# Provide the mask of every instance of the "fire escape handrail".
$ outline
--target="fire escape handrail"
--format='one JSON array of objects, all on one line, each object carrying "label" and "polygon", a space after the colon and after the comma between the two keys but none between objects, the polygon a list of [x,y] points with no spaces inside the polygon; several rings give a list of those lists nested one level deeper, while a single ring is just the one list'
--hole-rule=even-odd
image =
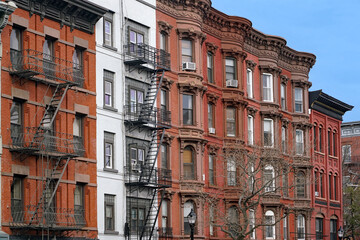
[{"label": "fire escape handrail", "polygon": [[19,51],[12,49],[10,51],[11,63],[10,68],[10,74],[13,74],[21,76],[28,76],[41,75],[48,79],[56,80],[78,86],[82,85],[84,81],[84,77],[83,73],[82,66],[74,62],[70,61],[46,54],[42,52],[30,49]]},{"label": "fire escape handrail", "polygon": [[164,109],[153,107],[151,108],[147,106],[149,105],[143,104],[130,104],[124,106],[125,121],[134,122],[147,123],[171,127],[171,111],[169,111]]},{"label": "fire escape handrail", "polygon": [[[152,171],[151,166],[141,165],[140,165],[135,167],[129,166],[125,166],[125,174],[131,182],[136,184],[151,185],[156,186],[161,188],[164,187],[170,187],[172,184],[172,170],[169,169],[159,168],[154,167]],[[144,176],[140,180],[140,175]]]}]

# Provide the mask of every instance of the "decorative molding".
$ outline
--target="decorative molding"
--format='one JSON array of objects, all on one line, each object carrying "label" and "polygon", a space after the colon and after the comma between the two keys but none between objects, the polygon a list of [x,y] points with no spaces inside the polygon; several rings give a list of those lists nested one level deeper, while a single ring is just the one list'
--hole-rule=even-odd
[{"label": "decorative molding", "polygon": [[282,71],[282,69],[276,66],[272,65],[259,65],[259,67],[258,65],[259,69],[264,71],[267,72],[274,74],[280,74]]},{"label": "decorative molding", "polygon": [[6,25],[7,25],[9,17],[15,10],[17,7],[13,2],[9,2],[7,3],[1,2],[0,7],[0,34]]},{"label": "decorative molding", "polygon": [[163,139],[163,143],[167,144],[167,145],[171,146],[172,142],[174,138],[175,137],[168,133],[165,133]]},{"label": "decorative molding", "polygon": [[235,98],[223,98],[222,100],[224,104],[224,107],[232,106],[238,108],[241,106],[242,106],[246,107],[248,104],[248,102],[246,101]]},{"label": "decorative molding", "polygon": [[282,126],[286,127],[287,128],[290,122],[291,121],[285,118],[282,118],[281,122],[282,120]]},{"label": "decorative molding", "polygon": [[226,57],[232,57],[238,60],[244,61],[247,56],[247,53],[243,51],[241,51],[235,48],[227,49],[222,48],[221,51],[224,55]]},{"label": "decorative molding", "polygon": [[173,80],[169,79],[164,77],[162,81],[161,87],[167,90],[170,90],[172,85],[174,82]]},{"label": "decorative molding", "polygon": [[218,96],[215,94],[209,92],[207,93],[206,94],[208,102],[208,103],[212,103],[210,104],[216,105],[217,101],[219,97],[220,96]]},{"label": "decorative molding", "polygon": [[310,88],[312,85],[313,84],[305,79],[292,79],[291,81],[294,86],[298,86],[303,88],[305,87]]},{"label": "decorative molding", "polygon": [[180,28],[177,28],[176,31],[179,36],[180,39],[187,38],[185,39],[195,40],[199,39],[201,44],[206,40],[206,34],[202,32],[195,30],[191,27],[191,28],[184,29]]},{"label": "decorative molding", "polygon": [[164,21],[158,21],[159,31],[160,32],[164,32],[168,35],[170,35],[171,29],[174,27],[168,23]]},{"label": "decorative molding", "polygon": [[218,45],[217,47],[214,43],[208,42],[205,43],[207,51],[212,53],[214,56],[216,52],[217,48],[218,50]]},{"label": "decorative molding", "polygon": [[181,93],[186,92],[196,94],[200,93],[202,95],[207,91],[207,87],[204,87],[206,86],[196,84],[193,80],[192,82],[181,82],[177,83]]},{"label": "decorative molding", "polygon": [[208,152],[210,154],[216,156],[218,156],[218,151],[220,148],[221,147],[215,144],[207,144]]},{"label": "decorative molding", "polygon": [[287,85],[289,78],[285,75],[280,75],[281,84],[282,83],[284,84]]},{"label": "decorative molding", "polygon": [[251,60],[246,60],[246,64],[247,68],[251,69],[253,71],[255,67],[255,66],[258,64]]},{"label": "decorative molding", "polygon": [[262,116],[272,118],[272,119],[279,118],[281,119],[283,115],[283,114],[276,111],[270,110],[266,110],[264,111],[260,111],[260,113]]},{"label": "decorative molding", "polygon": [[247,113],[252,116],[255,117],[256,113],[256,112],[259,110],[250,106],[248,106],[247,109]]}]

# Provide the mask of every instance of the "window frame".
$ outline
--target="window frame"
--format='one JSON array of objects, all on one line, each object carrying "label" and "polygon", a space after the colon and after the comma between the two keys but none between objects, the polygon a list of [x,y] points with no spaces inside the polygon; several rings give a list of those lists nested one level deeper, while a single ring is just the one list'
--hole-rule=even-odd
[{"label": "window frame", "polygon": [[324,225],[323,225],[324,223],[323,218],[317,217],[315,219],[315,230],[316,240],[322,240],[324,237],[323,231],[324,229]]},{"label": "window frame", "polygon": [[[14,145],[18,144],[22,144],[23,139],[22,141],[21,135],[20,137],[19,134],[22,134],[24,130],[23,117],[24,119],[23,112],[23,102],[19,100],[14,98],[12,102],[12,104],[10,108],[10,124],[11,134],[12,142]],[[18,117],[16,123],[12,118],[15,116],[13,115],[12,115],[16,110]],[[15,111],[12,110],[15,109]]]},{"label": "window frame", "polygon": [[[261,78],[262,76],[262,101],[267,102],[274,102],[274,92],[273,94],[274,89],[273,84],[274,86],[273,79],[273,75],[269,73],[262,73]],[[266,99],[265,96],[265,92],[268,92],[269,94],[269,95]],[[269,86],[265,86],[265,79],[268,84],[269,82]],[[266,75],[266,79],[265,77]]]},{"label": "window frame", "polygon": [[[225,111],[226,117],[226,137],[236,137],[237,135],[237,125],[236,127],[237,119],[237,108],[231,106],[227,106]],[[234,117],[232,118],[229,117],[229,111],[232,111]],[[233,129],[233,132],[229,130],[232,129]]]},{"label": "window frame", "polygon": [[[182,64],[186,62],[194,62],[194,51],[193,40],[186,38],[183,39],[182,38],[180,42],[181,46],[181,62]],[[183,52],[187,49],[184,47],[184,43],[187,42],[188,42],[190,47],[189,46],[190,54],[190,55]],[[186,59],[189,60],[191,61],[186,61]]]},{"label": "window frame", "polygon": [[209,154],[209,168],[208,166],[209,172],[209,185],[216,185],[215,182],[215,170],[214,172],[215,166],[214,168],[215,162],[215,155],[213,154]]},{"label": "window frame", "polygon": [[[195,180],[197,179],[196,174],[196,151],[193,146],[192,146],[189,145],[185,147],[183,153],[183,178],[186,180]],[[185,152],[188,151],[191,157],[190,162],[184,162],[186,161],[185,157],[186,159]],[[187,171],[191,170],[190,171],[190,172]]]},{"label": "window frame", "polygon": [[[299,113],[304,113],[304,89],[300,87],[295,87],[294,90],[294,112]],[[297,99],[297,92],[298,90],[298,93],[302,93],[298,96],[301,96],[301,99]]]},{"label": "window frame", "polygon": [[[169,145],[165,143],[162,143],[160,146],[160,150],[161,164],[161,168],[164,169],[170,169],[169,162]],[[164,150],[166,151],[163,151]]]},{"label": "window frame", "polygon": [[[301,214],[300,213],[297,217],[297,222],[296,220],[297,228],[297,239],[300,240],[305,240],[306,232],[306,221],[305,216],[304,216]],[[303,232],[299,230],[302,229],[303,229]]]},{"label": "window frame", "polygon": [[[135,207],[131,207],[130,210],[130,225],[129,227],[131,232],[135,234],[139,233],[144,225],[146,217],[146,213],[147,209],[146,206],[137,206]],[[143,215],[144,219],[142,219],[138,218],[140,217],[140,210],[143,211]],[[136,218],[133,218],[133,210],[137,211],[136,212]],[[143,224],[141,225],[139,224],[141,220],[143,221]],[[136,223],[134,226],[133,222],[134,223],[133,221],[137,222]]]},{"label": "window frame", "polygon": [[[265,213],[265,218],[264,216],[265,222],[265,239],[275,239],[276,237],[275,219],[275,215],[273,211],[271,210],[267,210]],[[269,219],[272,222],[268,223]]]},{"label": "window frame", "polygon": [[[351,163],[351,145],[349,144],[344,144],[342,147],[342,158],[344,163]],[[344,151],[346,151],[350,154],[348,154]],[[347,147],[347,151],[346,149]]]},{"label": "window frame", "polygon": [[[85,184],[81,183],[76,183],[74,191],[74,207],[75,223],[77,219],[80,222],[76,223],[81,225],[85,223],[86,223],[85,216]],[[77,197],[79,197],[79,204],[77,204],[77,200],[76,202]],[[77,193],[77,188],[79,191],[79,195],[75,194]]]},{"label": "window frame", "polygon": [[[130,86],[129,89],[129,112],[136,115],[140,114],[142,108],[142,104],[144,104],[145,94],[145,93],[144,89],[139,89],[132,86]],[[136,93],[135,94],[135,99],[132,99],[132,92]],[[140,101],[139,96],[140,93],[142,96],[142,101]]]},{"label": "window frame", "polygon": [[[269,185],[264,187],[264,189],[266,193],[273,192],[276,190],[275,170],[272,165],[266,165],[263,172],[264,184],[265,185]],[[271,179],[267,179],[268,175],[269,177],[271,173]]]},{"label": "window frame", "polygon": [[[14,25],[13,24],[12,30],[10,34],[10,59],[12,66],[16,68],[19,67],[20,69],[22,64],[21,59],[23,47],[23,29]],[[18,42],[15,49],[14,43]],[[17,41],[13,41],[15,40],[13,38],[17,39]],[[15,35],[18,34],[18,36]]]},{"label": "window frame", "polygon": [[296,129],[295,132],[295,142],[296,150],[295,148],[296,155],[303,155],[305,153],[304,146],[304,130],[300,129]]},{"label": "window frame", "polygon": [[286,85],[283,83],[281,83],[280,88],[281,92],[280,90],[280,101],[281,99],[280,105],[281,103],[281,108],[282,110],[286,110]]},{"label": "window frame", "polygon": [[[104,233],[118,233],[116,232],[115,231],[116,227],[115,222],[115,197],[117,196],[109,194],[104,194]],[[107,214],[107,207],[110,207],[112,216],[108,217]],[[110,218],[111,224],[112,224],[112,228],[108,228],[107,219]]]},{"label": "window frame", "polygon": [[207,54],[207,74],[208,82],[213,84],[215,83],[214,78],[214,54],[208,51]]},{"label": "window frame", "polygon": [[[274,120],[270,118],[264,118],[263,121],[263,142],[264,147],[274,147]],[[265,134],[266,134],[265,127],[265,122],[269,122],[270,124],[270,141],[272,142],[267,142]],[[270,143],[272,144],[269,144]]]},{"label": "window frame", "polygon": [[[103,20],[103,45],[109,47],[114,47],[113,44],[114,46],[113,34],[114,30],[113,23],[113,13],[109,11],[104,15]],[[110,32],[111,33],[106,33],[106,22],[110,23]],[[106,36],[108,34],[110,39],[110,41],[109,39],[110,44],[107,43]]]},{"label": "window frame", "polygon": [[[103,91],[104,97],[104,101],[103,105],[105,109],[106,108],[114,109],[115,105],[114,98],[114,87],[115,73],[104,69],[103,72],[104,89]],[[108,82],[110,87],[110,92],[107,92],[106,90],[106,86]],[[107,104],[106,101],[106,97],[109,96],[109,98],[110,104]]]},{"label": "window frame", "polygon": [[[195,109],[193,108],[195,107],[194,100],[195,99],[193,94],[185,93],[183,93],[182,96],[182,112],[183,114],[182,119],[183,125],[195,125],[195,118],[194,113],[196,113]],[[184,104],[186,99],[185,98],[185,97],[189,97],[189,103],[191,103],[191,106],[188,106],[191,108],[185,108]],[[186,112],[188,116],[186,118],[185,116]]]},{"label": "window frame", "polygon": [[[226,57],[225,60],[225,79],[228,80],[237,80],[237,62],[236,58],[230,57]],[[229,65],[228,64],[229,61],[232,61],[234,65],[233,66]],[[232,68],[233,71],[229,72],[228,69],[231,68]],[[228,78],[228,74],[229,76],[231,73],[232,77],[230,78]]]},{"label": "window frame", "polygon": [[[170,211],[171,207],[170,206],[171,204],[169,200],[167,199],[163,199],[161,205],[161,229],[162,227],[161,233],[164,234],[169,234],[167,231],[169,227],[170,225],[171,227],[171,223],[169,215],[170,215]],[[165,213],[167,214],[164,214]]]},{"label": "window frame", "polygon": [[249,68],[248,67],[246,71],[247,85],[247,94],[248,98],[254,98],[253,89],[253,70],[252,70]]},{"label": "window frame", "polygon": [[167,52],[168,52],[168,34],[164,31],[160,31],[159,36],[160,50]]},{"label": "window frame", "polygon": [[215,105],[212,103],[208,103],[208,128],[211,129],[209,128],[214,128],[215,130]]},{"label": "window frame", "polygon": [[[332,218],[330,220],[330,240],[337,240],[337,236],[338,238],[337,234],[338,230],[337,232],[338,226],[338,219]],[[335,225],[334,223],[335,221]]]},{"label": "window frame", "polygon": [[281,143],[282,151],[283,153],[287,153],[287,128],[284,126],[282,126],[281,131]]},{"label": "window frame", "polygon": [[305,198],[307,197],[306,190],[306,174],[302,171],[298,171],[296,175],[296,194],[297,198]]},{"label": "window frame", "polygon": [[[114,158],[115,148],[114,150],[115,142],[115,134],[113,133],[108,132],[104,132],[104,170],[113,170],[115,169],[114,162],[115,156]],[[106,151],[107,143],[109,147],[110,145],[110,154],[107,154]],[[110,165],[108,166],[106,161],[107,157],[110,157]]]},{"label": "window frame", "polygon": [[[10,193],[11,201],[11,215],[13,219],[13,222],[23,222],[24,218],[24,212],[23,214],[24,206],[24,177],[18,175],[14,175],[11,184],[11,189]],[[19,185],[17,194],[13,193],[15,192],[15,184],[18,183]],[[18,197],[14,196],[16,195],[20,195]]]},{"label": "window frame", "polygon": [[228,159],[226,165],[227,163],[227,186],[232,187],[238,186],[237,185],[237,168],[236,163],[234,159]]},{"label": "window frame", "polygon": [[254,117],[252,115],[248,114],[248,143],[249,145],[253,145],[254,143]]},{"label": "window frame", "polygon": [[252,230],[252,232],[250,234],[250,239],[255,239],[256,237],[256,231],[255,224],[256,222],[255,217],[255,213],[254,209],[249,209],[249,231]]},{"label": "window frame", "polygon": [[[187,216],[188,216],[191,211],[192,208],[197,215],[196,207],[194,201],[190,200],[188,200],[184,203],[183,208],[183,217],[184,235],[190,235],[190,227]],[[195,227],[194,231],[196,229]]]}]

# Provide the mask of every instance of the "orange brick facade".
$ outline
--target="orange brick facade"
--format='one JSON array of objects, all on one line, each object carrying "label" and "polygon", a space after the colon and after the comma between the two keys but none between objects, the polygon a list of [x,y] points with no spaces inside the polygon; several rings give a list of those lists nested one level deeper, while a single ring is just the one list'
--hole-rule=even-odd
[{"label": "orange brick facade", "polygon": [[[96,166],[96,84],[95,37],[92,26],[86,31],[80,29],[75,21],[71,27],[65,20],[62,24],[56,19],[48,17],[48,10],[54,5],[44,6],[42,17],[36,10],[30,14],[25,5],[19,4],[18,8],[11,16],[8,24],[2,33],[3,51],[2,65],[1,122],[3,142],[2,169],[2,230],[12,236],[65,236],[93,238],[97,237]],[[45,121],[41,124],[46,107],[53,104],[52,114],[56,115],[49,138],[41,131],[45,132]],[[15,27],[20,33],[19,42],[21,56],[14,60],[10,57],[13,52],[10,41],[11,35]],[[48,178],[52,178],[50,185],[54,189],[60,178],[58,187],[50,204],[51,209],[49,214],[44,211],[46,199],[50,199],[50,195],[44,195]],[[50,102],[58,88],[63,88],[59,93],[63,98],[56,114],[55,102]],[[18,118],[14,111],[20,115],[19,126],[20,132],[15,135],[11,133],[13,127],[10,118]],[[46,40],[51,41],[51,56],[46,59],[44,50]],[[105,11],[101,8],[88,18],[95,22]],[[79,49],[81,57],[76,67],[74,61],[74,49]],[[77,6],[73,10],[85,13],[88,9]],[[79,74],[75,77],[75,67],[79,68]],[[73,81],[80,80],[83,84],[77,85]],[[15,111],[14,102],[20,106]],[[58,1],[66,8],[66,2]],[[64,17],[69,17],[68,13],[64,10]],[[16,200],[20,205],[14,207]],[[49,64],[49,70],[44,69]],[[75,138],[80,140],[75,143]],[[65,90],[67,83],[69,88]]]}]

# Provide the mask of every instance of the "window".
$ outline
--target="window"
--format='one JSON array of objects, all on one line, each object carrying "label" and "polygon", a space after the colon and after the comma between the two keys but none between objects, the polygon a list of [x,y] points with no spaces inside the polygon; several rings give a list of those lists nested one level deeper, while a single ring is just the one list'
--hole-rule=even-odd
[{"label": "window", "polygon": [[337,240],[337,219],[330,219],[330,240]]},{"label": "window", "polygon": [[249,212],[249,230],[253,230],[252,231],[250,235],[250,239],[255,239],[256,235],[255,224],[255,211],[252,209],[250,209]]},{"label": "window", "polygon": [[80,47],[75,47],[72,60],[73,60],[73,81],[81,85],[83,80],[83,49],[79,48]]},{"label": "window", "polygon": [[319,140],[319,148],[320,152],[323,152],[323,140],[322,129],[319,125],[319,136],[318,134]]},{"label": "window", "polygon": [[[210,128],[215,129],[214,118],[215,117],[214,110],[214,105],[210,103],[208,105],[208,124],[209,130]],[[210,129],[209,132],[211,131]],[[212,133],[214,133],[213,131]]]},{"label": "window", "polygon": [[304,216],[300,214],[300,215],[297,216],[297,239],[300,240],[304,240],[305,238],[305,220]]},{"label": "window", "polygon": [[53,77],[55,74],[54,52],[54,42],[52,39],[46,38],[45,39],[43,46],[43,69],[45,76],[49,77]]},{"label": "window", "polygon": [[248,144],[252,145],[253,143],[254,145],[254,120],[253,116],[249,115],[248,116]]},{"label": "window", "polygon": [[166,200],[166,199],[162,201],[161,206],[161,223],[162,229],[161,233],[164,234],[168,233],[167,232],[167,228],[168,228],[170,224],[169,223],[169,204],[170,206],[169,200]]},{"label": "window", "polygon": [[185,234],[189,235],[191,230],[190,227],[187,216],[189,215],[192,209],[196,212],[194,207],[194,203],[191,201],[186,201],[184,205],[183,213],[184,223],[184,234]]},{"label": "window", "polygon": [[165,169],[169,169],[168,160],[168,145],[164,144],[161,144],[160,151],[161,149],[161,168]]},{"label": "window", "polygon": [[131,170],[138,172],[141,171],[145,158],[145,149],[143,148],[138,147],[136,144],[132,145],[131,143],[130,148],[130,158]]},{"label": "window", "polygon": [[283,223],[283,239],[286,240],[287,240],[288,236],[288,232],[287,228],[288,230],[287,223],[288,222],[287,219],[288,217],[285,215],[284,214]]},{"label": "window", "polygon": [[13,220],[13,222],[23,222],[24,218],[23,199],[23,178],[14,175],[11,187],[11,213]]},{"label": "window", "polygon": [[106,70],[105,69],[103,73],[104,85],[104,106],[106,107],[110,107],[110,108],[114,107],[114,95],[113,97],[114,91],[114,73]]},{"label": "window", "polygon": [[140,112],[142,105],[144,102],[144,92],[140,90],[130,88],[130,112],[135,114],[136,115],[140,114]]},{"label": "window", "polygon": [[85,151],[84,150],[84,141],[83,134],[84,130],[83,127],[84,117],[81,115],[75,115],[74,121],[73,124],[73,134],[74,148],[74,152],[81,156],[83,156]]},{"label": "window", "polygon": [[274,168],[271,166],[266,166],[264,170],[264,178],[265,192],[271,192],[275,191],[275,175]]},{"label": "window", "polygon": [[77,225],[85,225],[85,219],[84,196],[84,185],[82,184],[76,184],[74,192],[74,215],[75,221]]},{"label": "window", "polygon": [[322,240],[323,238],[323,218],[316,218],[316,240]]},{"label": "window", "polygon": [[214,168],[214,155],[210,154],[209,157],[209,183],[210,185],[214,185],[215,183]]},{"label": "window", "polygon": [[184,175],[184,179],[189,180],[194,180],[195,178],[195,167],[194,158],[195,153],[193,148],[189,146],[186,146],[183,153],[183,163]]},{"label": "window", "polygon": [[249,98],[253,98],[253,73],[251,69],[247,69],[247,94]]},{"label": "window", "polygon": [[282,148],[282,152],[285,153],[287,152],[286,145],[287,140],[286,139],[286,127],[283,126],[282,129],[282,133],[281,131],[282,136],[281,141]]},{"label": "window", "polygon": [[264,134],[263,136],[264,146],[269,147],[273,147],[274,143],[274,134],[273,121],[274,120],[265,118],[263,122],[263,129],[264,127],[263,134]]},{"label": "window", "polygon": [[225,61],[226,80],[234,80],[238,79],[236,77],[236,68],[235,63],[236,65],[236,60],[232,58],[226,58]]},{"label": "window", "polygon": [[139,56],[142,56],[144,53],[142,44],[143,45],[144,43],[144,34],[142,33],[137,32],[131,29],[129,31],[130,53],[135,53]]},{"label": "window", "polygon": [[317,133],[318,135],[317,130],[316,124],[313,128],[313,136],[314,150],[317,151]]},{"label": "window", "polygon": [[336,138],[336,132],[333,132],[333,142],[332,140],[333,146],[333,156],[337,156],[337,151],[336,146],[337,148],[336,141],[337,143]]},{"label": "window", "polygon": [[214,83],[214,75],[213,70],[214,72],[213,62],[213,58],[214,58],[212,53],[208,52],[207,55],[207,70],[208,82],[210,83]]},{"label": "window", "polygon": [[104,168],[107,169],[114,169],[114,148],[113,150],[114,144],[114,134],[112,133],[104,132]]},{"label": "window", "polygon": [[298,198],[305,198],[306,196],[305,188],[306,182],[305,176],[304,172],[298,172],[296,178],[297,183],[296,184],[296,193]]},{"label": "window", "polygon": [[105,232],[108,231],[115,231],[115,196],[113,195],[104,194],[105,215]]},{"label": "window", "polygon": [[328,154],[331,155],[332,153],[331,137],[331,132],[332,131],[328,130]]},{"label": "window", "polygon": [[323,173],[320,173],[319,179],[320,183],[320,194],[323,199],[324,197],[324,180]]},{"label": "window", "polygon": [[334,180],[333,178],[334,182],[333,181],[334,185],[333,183],[334,186],[334,200],[337,200],[337,177],[338,176],[334,175]]},{"label": "window", "polygon": [[269,210],[265,212],[265,235],[266,239],[275,239],[275,216],[273,211]]},{"label": "window", "polygon": [[303,130],[297,129],[296,130],[296,135],[295,139],[296,143],[296,154],[298,155],[302,155],[304,152],[304,137]]},{"label": "window", "polygon": [[10,41],[10,57],[12,65],[12,67],[16,68],[20,68],[22,63],[21,57],[22,53],[21,54],[22,48],[22,32],[19,28],[13,27],[11,32]]},{"label": "window", "polygon": [[232,234],[233,235],[238,235],[238,229],[240,228],[239,224],[240,222],[239,211],[237,207],[235,206],[231,206],[228,210],[228,220],[229,218],[228,225],[228,229]]},{"label": "window", "polygon": [[286,110],[286,86],[285,84],[281,84],[281,108],[282,110]]},{"label": "window", "polygon": [[160,32],[160,49],[164,51],[167,51],[168,49],[168,45],[167,40],[168,36],[165,32],[161,31],[163,32]]},{"label": "window", "polygon": [[295,91],[295,112],[302,113],[303,113],[303,89],[301,88],[297,88],[296,86]]},{"label": "window", "polygon": [[255,170],[254,164],[252,161],[249,165],[249,174],[248,172],[249,178],[249,190],[252,194],[253,193],[256,187],[255,184],[255,173],[256,175]]},{"label": "window", "polygon": [[181,40],[182,58],[182,63],[187,62],[193,62],[193,56],[192,41],[187,39],[183,39]]},{"label": "window", "polygon": [[343,145],[342,148],[342,156],[344,163],[350,163],[351,161],[351,145]]},{"label": "window", "polygon": [[288,197],[289,193],[288,177],[288,172],[287,168],[283,168],[282,182],[283,186],[283,193],[284,197]]},{"label": "window", "polygon": [[333,199],[333,195],[332,192],[333,194],[332,188],[333,190],[333,185],[332,176],[333,175],[329,174],[329,199]]},{"label": "window", "polygon": [[264,73],[263,75],[262,73],[263,89],[263,101],[272,102],[273,102],[273,78],[271,74]]},{"label": "window", "polygon": [[227,185],[230,186],[236,186],[237,184],[237,173],[236,169],[237,169],[235,160],[231,159],[230,158],[227,162]]},{"label": "window", "polygon": [[132,232],[137,233],[141,233],[139,232],[143,229],[145,222],[145,214],[146,208],[144,207],[132,207],[131,210],[131,217],[130,228]]},{"label": "window", "polygon": [[227,109],[226,107],[226,135],[229,137],[235,137],[236,135],[236,109],[232,107],[228,107]]},{"label": "window", "polygon": [[193,95],[183,94],[183,124],[186,125],[192,125],[194,124],[193,107]]},{"label": "window", "polygon": [[166,90],[162,89],[161,88],[160,96],[161,114],[161,120],[165,122],[169,122],[170,120],[170,116],[168,111],[169,107],[168,98],[168,92]]},{"label": "window", "polygon": [[106,12],[104,16],[104,45],[112,47],[113,45],[113,36],[112,38],[113,32],[113,14],[110,12]]},{"label": "window", "polygon": [[215,223],[215,211],[214,206],[211,205],[209,211],[209,216],[210,224],[209,228],[210,232],[210,236],[214,236],[215,234],[214,230],[216,229],[214,229],[215,225],[214,227]]},{"label": "window", "polygon": [[315,197],[318,197],[319,195],[319,182],[318,173],[316,170],[314,173],[315,188]]},{"label": "window", "polygon": [[18,145],[22,144],[23,140],[23,136],[22,113],[22,106],[21,102],[14,100],[12,103],[10,111],[11,135],[12,142],[14,145]]}]

